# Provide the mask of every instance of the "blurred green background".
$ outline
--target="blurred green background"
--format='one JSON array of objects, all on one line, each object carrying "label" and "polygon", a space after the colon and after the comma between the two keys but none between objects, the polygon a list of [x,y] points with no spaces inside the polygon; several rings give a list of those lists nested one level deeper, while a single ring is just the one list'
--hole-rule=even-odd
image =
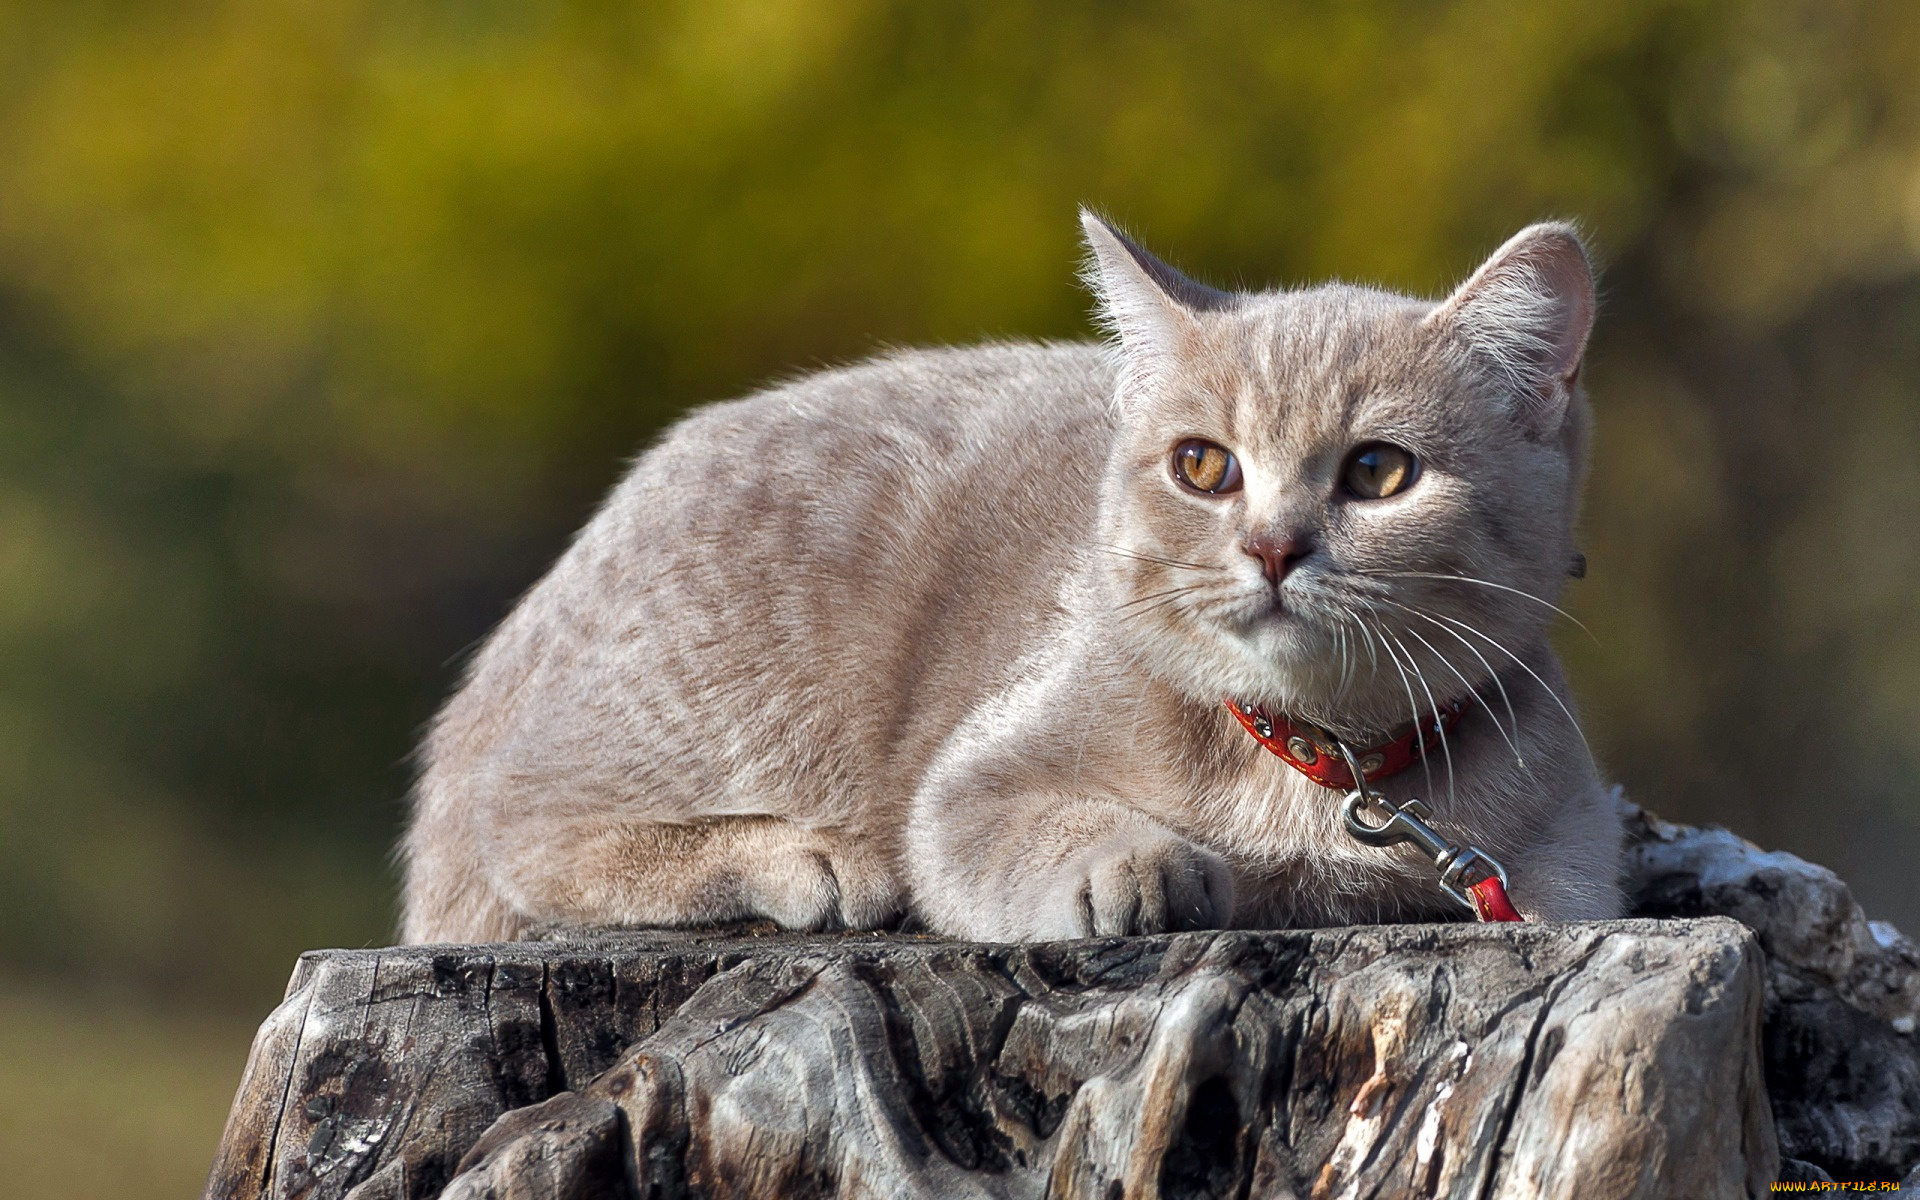
[{"label": "blurred green background", "polygon": [[888,344],[1087,335],[1073,210],[1090,201],[1204,279],[1260,286],[1341,276],[1434,294],[1528,220],[1571,215],[1589,229],[1606,268],[1603,316],[1588,373],[1599,423],[1584,545],[1593,568],[1568,601],[1599,638],[1565,642],[1597,749],[1637,798],[1677,818],[1713,820],[1839,869],[1874,914],[1920,928],[1920,796],[1920,7],[1904,0],[1257,3],[558,3],[241,0],[156,5],[68,0],[0,4],[0,1171],[12,1196],[182,1196],[198,1190],[254,1024],[274,1002],[298,949],[388,939],[409,748],[469,649],[548,563],[639,446],[686,407]]}]

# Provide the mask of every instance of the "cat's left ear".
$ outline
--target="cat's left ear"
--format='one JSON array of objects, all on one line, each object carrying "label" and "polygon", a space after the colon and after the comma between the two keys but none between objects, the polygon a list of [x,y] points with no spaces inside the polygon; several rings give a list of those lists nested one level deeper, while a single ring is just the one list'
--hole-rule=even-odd
[{"label": "cat's left ear", "polygon": [[1141,247],[1090,210],[1083,208],[1080,214],[1084,237],[1090,253],[1084,277],[1098,298],[1101,320],[1117,335],[1123,354],[1135,370],[1145,370],[1171,354],[1182,338],[1196,327],[1196,314],[1232,304],[1232,296],[1189,279]]},{"label": "cat's left ear", "polygon": [[1596,301],[1592,267],[1584,245],[1572,225],[1557,222],[1532,225],[1511,238],[1425,320],[1429,325],[1449,333],[1502,381],[1516,402],[1515,415],[1536,435],[1549,435],[1560,430],[1577,384],[1582,356],[1594,319]]}]

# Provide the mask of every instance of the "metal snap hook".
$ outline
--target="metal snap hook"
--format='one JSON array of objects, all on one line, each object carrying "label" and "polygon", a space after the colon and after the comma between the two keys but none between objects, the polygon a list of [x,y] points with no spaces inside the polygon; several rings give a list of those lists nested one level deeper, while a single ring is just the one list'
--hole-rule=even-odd
[{"label": "metal snap hook", "polygon": [[[1396,806],[1385,795],[1369,787],[1355,753],[1343,742],[1335,741],[1357,784],[1342,804],[1342,815],[1348,834],[1365,845],[1382,848],[1412,841],[1436,865],[1442,890],[1473,912],[1480,911],[1466,891],[1485,878],[1497,877],[1504,889],[1508,880],[1503,865],[1477,847],[1456,845],[1426,823],[1432,812],[1416,797]],[[1368,821],[1365,814],[1370,805],[1377,805],[1390,815],[1378,826]]]}]

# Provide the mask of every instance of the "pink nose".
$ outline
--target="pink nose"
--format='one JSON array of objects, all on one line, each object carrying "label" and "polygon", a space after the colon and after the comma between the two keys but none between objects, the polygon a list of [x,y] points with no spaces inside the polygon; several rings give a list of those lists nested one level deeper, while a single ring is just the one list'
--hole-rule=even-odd
[{"label": "pink nose", "polygon": [[1295,565],[1310,552],[1311,547],[1304,537],[1289,535],[1284,536],[1267,533],[1261,533],[1248,537],[1244,545],[1245,552],[1261,562],[1264,575],[1270,584],[1277,586]]}]

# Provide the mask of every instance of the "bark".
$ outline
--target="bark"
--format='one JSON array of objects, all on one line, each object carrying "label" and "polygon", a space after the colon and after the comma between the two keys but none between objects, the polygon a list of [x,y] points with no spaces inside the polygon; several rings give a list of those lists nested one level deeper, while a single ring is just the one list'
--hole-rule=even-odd
[{"label": "bark", "polygon": [[1767,958],[1764,1063],[1783,1155],[1794,1179],[1920,1183],[1920,950],[1889,923],[1868,920],[1842,881],[1830,871],[1789,854],[1764,852],[1724,830],[1679,827],[1628,806],[1625,814],[1630,843],[1627,881],[1641,914],[1680,917],[1729,915],[1754,930]]},{"label": "bark", "polygon": [[1006,1196],[1580,1197],[1759,1196],[1783,1169],[1788,1178],[1899,1179],[1920,1159],[1920,1058],[1911,1029],[1920,1003],[1920,958],[1906,938],[1862,918],[1837,878],[1787,855],[1764,855],[1724,833],[1670,827],[1629,809],[1630,881],[1645,911],[1688,917],[1567,926],[1421,926],[1188,934],[1023,946],[978,945],[902,934],[817,936],[716,931],[586,931],[543,942],[309,953],[257,1038],[206,1193],[219,1200],[277,1197]]}]

